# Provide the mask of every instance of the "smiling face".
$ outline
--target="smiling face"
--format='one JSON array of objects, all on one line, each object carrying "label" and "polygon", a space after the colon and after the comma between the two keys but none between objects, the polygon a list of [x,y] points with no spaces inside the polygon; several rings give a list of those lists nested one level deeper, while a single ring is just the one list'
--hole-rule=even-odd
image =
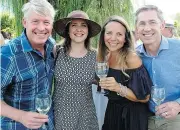
[{"label": "smiling face", "polygon": [[86,22],[84,21],[86,20],[76,19],[74,20],[72,20],[69,27],[69,35],[71,39],[71,42],[78,43],[84,43],[88,35],[88,27]]},{"label": "smiling face", "polygon": [[109,50],[109,51],[114,52],[118,52],[120,49],[121,48],[124,46],[125,41],[125,37],[126,29],[123,25],[118,22],[112,21],[113,22],[109,22],[105,27],[104,40],[105,44]]},{"label": "smiling face", "polygon": [[49,16],[43,16],[38,14],[34,12],[33,12],[27,17],[29,18],[24,18],[23,21],[23,25],[25,29],[26,27],[26,34],[30,43],[32,46],[32,47],[36,49],[36,48],[40,48],[44,47],[45,43],[50,35],[51,35],[52,29],[52,18]]},{"label": "smiling face", "polygon": [[145,44],[143,45],[156,44],[160,44],[161,38],[161,32],[163,28],[164,30],[164,23],[158,18],[157,13],[155,10],[147,10],[149,11],[144,11],[139,13],[137,17],[137,21],[136,26],[137,32],[141,41]]}]

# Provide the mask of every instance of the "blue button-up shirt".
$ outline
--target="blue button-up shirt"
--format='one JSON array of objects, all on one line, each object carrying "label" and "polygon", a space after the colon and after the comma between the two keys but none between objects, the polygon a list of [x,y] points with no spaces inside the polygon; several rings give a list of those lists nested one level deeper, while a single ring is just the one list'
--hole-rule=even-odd
[{"label": "blue button-up shirt", "polygon": [[[166,95],[164,102],[173,101],[178,101],[176,102],[180,103],[180,40],[176,39],[168,39],[162,36],[162,38],[158,52],[156,56],[150,56],[145,50],[144,46],[142,45],[140,45],[136,48],[140,55],[142,59],[143,63],[147,69],[149,73],[154,85],[165,87]],[[152,112],[155,112],[155,103],[154,103],[151,98],[149,102],[149,107]]]},{"label": "blue button-up shirt", "polygon": [[[33,49],[26,36],[25,31],[24,31],[21,36],[11,41],[6,45],[1,47],[0,55],[1,57],[1,65],[0,63],[1,71],[1,99],[9,105],[15,108],[26,111],[36,111],[35,106],[35,96],[40,93],[51,93],[52,80],[54,68],[54,56],[53,54],[54,40],[49,38],[45,45],[45,59],[38,51]],[[6,117],[1,117],[1,130],[26,130],[26,128],[20,123],[14,121]],[[48,121],[49,130],[53,129],[53,114],[51,109],[48,114],[49,116],[49,123]]]}]

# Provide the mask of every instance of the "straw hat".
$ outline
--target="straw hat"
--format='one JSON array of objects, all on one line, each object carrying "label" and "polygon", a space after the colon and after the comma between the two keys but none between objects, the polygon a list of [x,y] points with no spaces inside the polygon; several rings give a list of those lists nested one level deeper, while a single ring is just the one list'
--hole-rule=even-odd
[{"label": "straw hat", "polygon": [[65,37],[66,37],[65,34],[65,29],[68,23],[69,23],[74,19],[81,19],[86,21],[88,25],[88,26],[90,29],[90,37],[92,37],[96,35],[100,32],[101,28],[101,26],[97,23],[91,20],[90,21],[88,16],[85,12],[78,10],[74,10],[76,11],[72,11],[71,14],[70,12],[66,18],[64,18],[57,20],[54,24],[54,29],[60,36]]}]

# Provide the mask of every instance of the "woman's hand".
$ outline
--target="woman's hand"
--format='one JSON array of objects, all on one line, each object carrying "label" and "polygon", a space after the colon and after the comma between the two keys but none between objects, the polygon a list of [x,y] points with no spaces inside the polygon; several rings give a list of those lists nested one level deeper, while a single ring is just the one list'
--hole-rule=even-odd
[{"label": "woman's hand", "polygon": [[146,103],[149,99],[150,95],[146,95],[148,96],[143,100],[138,100],[137,98],[131,89],[127,88],[127,87],[120,84],[116,82],[117,81],[113,78],[115,77],[106,77],[108,78],[104,78],[100,79],[100,80],[99,84],[101,88],[116,92],[121,96],[127,98],[129,100],[134,101],[132,102],[137,102]]},{"label": "woman's hand", "polygon": [[117,92],[121,91],[120,90],[120,86],[119,85],[114,78],[115,77],[106,77],[108,78],[104,78],[100,79],[100,80],[99,84],[101,88],[112,91]]}]

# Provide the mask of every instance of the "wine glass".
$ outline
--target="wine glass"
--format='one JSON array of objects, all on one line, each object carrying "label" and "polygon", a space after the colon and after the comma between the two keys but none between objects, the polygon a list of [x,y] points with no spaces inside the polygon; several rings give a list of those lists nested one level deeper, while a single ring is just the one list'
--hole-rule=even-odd
[{"label": "wine glass", "polygon": [[[164,87],[152,86],[151,97],[152,99],[156,104],[158,106],[164,101],[165,97],[165,88]],[[155,116],[158,118],[159,118],[159,116]]]},{"label": "wine glass", "polygon": [[[51,106],[52,100],[51,101],[51,96],[48,94],[47,94],[41,93],[43,94],[38,94],[35,99],[35,103],[36,109],[39,113],[43,114],[47,114]],[[43,129],[46,129],[46,127],[44,123],[42,126]]]},{"label": "wine glass", "polygon": [[[108,71],[109,69],[108,62],[96,62],[95,69],[96,74],[100,79],[101,80],[103,78],[107,77]],[[105,93],[103,89],[100,89],[100,91],[104,94]]]}]

